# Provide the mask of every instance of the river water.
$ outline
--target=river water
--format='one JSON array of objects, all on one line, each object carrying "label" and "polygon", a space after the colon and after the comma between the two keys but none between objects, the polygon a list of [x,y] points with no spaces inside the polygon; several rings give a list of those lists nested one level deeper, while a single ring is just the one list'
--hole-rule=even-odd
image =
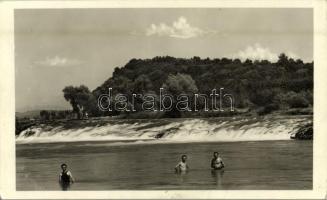
[{"label": "river water", "polygon": [[[92,141],[45,143],[25,143],[16,145],[16,183],[17,190],[60,190],[58,179],[61,164],[66,163],[76,180],[69,190],[172,190],[179,189],[206,190],[212,189],[223,190],[304,190],[312,189],[312,141],[280,140],[273,140],[269,141],[205,142],[171,143],[164,143],[113,141]],[[212,172],[210,168],[210,162],[213,151],[219,151],[226,165],[225,170]],[[179,162],[181,154],[187,154],[190,171],[185,174],[174,174],[174,166]]]}]

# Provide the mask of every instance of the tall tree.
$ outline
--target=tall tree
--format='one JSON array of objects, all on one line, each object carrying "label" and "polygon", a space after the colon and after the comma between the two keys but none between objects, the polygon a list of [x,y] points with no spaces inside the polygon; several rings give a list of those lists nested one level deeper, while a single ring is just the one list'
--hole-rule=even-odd
[{"label": "tall tree", "polygon": [[82,85],[78,87],[68,86],[63,89],[64,97],[71,105],[73,109],[73,110],[77,115],[79,119],[81,119],[83,114],[82,112],[85,111],[91,110],[92,105],[93,106],[96,106],[96,103],[95,105],[89,102],[92,100],[94,100],[93,96],[88,87]]},{"label": "tall tree", "polygon": [[178,73],[177,75],[169,75],[167,79],[162,86],[162,87],[166,92],[166,94],[170,94],[173,98],[172,106],[172,110],[168,112],[167,111],[168,116],[173,117],[180,117],[181,114],[179,109],[177,109],[178,96],[179,96],[183,95],[188,97],[188,107],[195,106],[193,105],[192,104],[194,95],[198,90],[198,89],[195,82],[191,76],[186,74],[182,74]]}]

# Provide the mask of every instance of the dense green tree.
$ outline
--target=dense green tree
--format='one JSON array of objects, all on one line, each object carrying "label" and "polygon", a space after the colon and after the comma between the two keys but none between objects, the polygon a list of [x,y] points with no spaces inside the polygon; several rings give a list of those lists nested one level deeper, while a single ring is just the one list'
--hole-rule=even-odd
[{"label": "dense green tree", "polygon": [[78,87],[68,86],[63,89],[64,97],[71,105],[73,109],[73,110],[77,115],[79,119],[81,119],[83,115],[83,111],[86,111],[91,112],[96,107],[96,103],[95,99],[92,94],[86,86],[82,85]]},{"label": "dense green tree", "polygon": [[[165,94],[170,94],[173,98],[172,106],[172,110],[167,115],[173,117],[180,116],[180,110],[182,109],[177,109],[178,96],[185,99],[187,98],[189,103],[188,105],[182,104],[181,103],[181,108],[184,108],[192,110],[191,107],[194,106],[191,102],[193,102],[194,94],[199,91],[198,90],[198,89],[195,82],[190,75],[177,73],[179,74],[175,75],[169,75],[167,79],[163,84],[162,87]],[[182,94],[185,97],[181,97]]]}]

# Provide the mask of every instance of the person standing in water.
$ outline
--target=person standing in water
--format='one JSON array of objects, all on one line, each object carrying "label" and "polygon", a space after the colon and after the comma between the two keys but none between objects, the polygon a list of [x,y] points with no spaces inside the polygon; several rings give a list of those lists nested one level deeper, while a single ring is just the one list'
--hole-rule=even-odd
[{"label": "person standing in water", "polygon": [[187,158],[187,157],[186,155],[182,155],[181,160],[175,167],[175,171],[178,173],[183,172],[185,172],[189,170],[189,167],[186,162]]},{"label": "person standing in water", "polygon": [[224,163],[221,157],[220,157],[218,152],[214,152],[213,157],[211,161],[211,168],[215,170],[221,169],[225,167]]},{"label": "person standing in water", "polygon": [[61,165],[62,172],[60,173],[59,178],[59,183],[63,191],[64,190],[68,190],[71,184],[74,183],[75,180],[74,179],[71,172],[67,170],[67,163],[66,165],[65,163]]}]

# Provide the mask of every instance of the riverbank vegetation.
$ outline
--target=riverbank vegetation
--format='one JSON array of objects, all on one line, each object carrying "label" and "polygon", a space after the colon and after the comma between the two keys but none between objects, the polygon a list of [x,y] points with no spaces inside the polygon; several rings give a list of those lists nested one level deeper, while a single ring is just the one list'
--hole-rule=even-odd
[{"label": "riverbank vegetation", "polygon": [[[215,59],[195,57],[190,59],[176,58],[168,56],[160,57],[155,57],[151,59],[131,59],[124,67],[116,67],[113,73],[112,77],[108,78],[104,83],[92,91],[83,85],[75,87],[73,86],[68,86],[63,89],[65,99],[71,103],[73,111],[78,114],[78,118],[82,118],[83,113],[87,113],[91,116],[113,116],[122,115],[126,117],[143,118],[148,116],[153,117],[191,117],[230,116],[247,113],[263,115],[275,112],[279,112],[293,110],[292,114],[296,114],[297,110],[302,114],[312,114],[313,96],[313,62],[305,63],[301,59],[294,60],[281,53],[277,62],[272,62],[265,60],[257,61],[233,59],[224,58],[220,59]],[[163,113],[147,113],[142,110],[143,98],[131,98],[134,102],[127,102],[129,105],[133,103],[134,111],[128,113],[114,109],[111,111],[102,111],[98,108],[98,104],[97,100],[100,95],[108,93],[109,88],[112,88],[112,93],[116,95],[122,94],[130,98],[134,93],[146,95],[158,96],[160,88],[164,88],[167,93],[174,96],[179,94],[192,95],[196,93],[204,94],[209,96],[212,90],[223,88],[225,92],[233,95],[235,109],[232,113],[229,109],[223,111],[204,111],[204,102],[199,102],[200,106],[199,111],[189,112],[181,112],[176,109]],[[110,103],[114,104],[116,100],[114,95]],[[156,99],[155,106],[159,105]]]}]

